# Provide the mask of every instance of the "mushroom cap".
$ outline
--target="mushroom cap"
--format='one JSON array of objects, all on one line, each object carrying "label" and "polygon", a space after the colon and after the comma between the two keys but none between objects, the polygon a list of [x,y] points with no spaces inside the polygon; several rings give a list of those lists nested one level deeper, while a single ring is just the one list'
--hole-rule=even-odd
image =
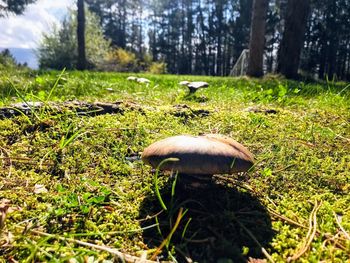
[{"label": "mushroom cap", "polygon": [[193,136],[183,135],[171,137],[161,140],[152,144],[145,149],[142,154],[142,159],[145,163],[150,165],[156,169],[162,161],[169,158],[176,158],[179,160],[166,162],[158,169],[163,170],[172,170],[187,174],[198,174],[202,175],[225,174],[248,171],[253,165],[254,161],[253,155],[242,145],[236,141],[225,136],[213,134],[199,136]]},{"label": "mushroom cap", "polygon": [[191,83],[188,81],[182,81],[178,83],[180,84],[179,85],[183,86],[187,86]]},{"label": "mushroom cap", "polygon": [[186,85],[190,88],[198,89],[201,88],[205,88],[209,86],[210,85],[206,82],[200,81],[196,82],[191,82]]},{"label": "mushroom cap", "polygon": [[136,82],[137,81],[139,83],[150,83],[150,80],[149,80],[145,78],[137,78]]}]

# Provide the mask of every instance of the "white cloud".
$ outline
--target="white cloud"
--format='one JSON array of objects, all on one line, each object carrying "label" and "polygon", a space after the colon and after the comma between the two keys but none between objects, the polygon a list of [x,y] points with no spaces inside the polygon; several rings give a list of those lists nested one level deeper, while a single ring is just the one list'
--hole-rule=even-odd
[{"label": "white cloud", "polygon": [[28,6],[24,14],[19,16],[11,16],[3,18],[0,18],[0,47],[7,48],[36,48],[40,42],[43,32],[49,32],[54,24],[58,24],[67,12],[67,8],[74,4],[74,0],[38,0],[36,3]]}]

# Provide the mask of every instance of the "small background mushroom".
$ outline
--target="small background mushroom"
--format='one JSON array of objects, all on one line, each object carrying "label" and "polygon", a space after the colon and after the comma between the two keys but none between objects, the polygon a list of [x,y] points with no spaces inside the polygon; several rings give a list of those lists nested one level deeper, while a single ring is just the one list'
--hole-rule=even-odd
[{"label": "small background mushroom", "polygon": [[180,84],[179,85],[183,86],[187,86],[189,88],[190,94],[194,94],[198,89],[202,88],[206,88],[210,85],[206,82],[200,81],[196,82],[182,81],[178,83]]},{"label": "small background mushroom", "polygon": [[134,76],[130,76],[126,79],[129,81],[136,81],[137,79],[138,78]]},{"label": "small background mushroom", "polygon": [[145,78],[137,78],[136,82],[137,81],[139,83],[146,83],[146,84],[150,83],[150,80],[149,80]]},{"label": "small background mushroom", "polygon": [[135,81],[139,83],[143,83],[148,84],[150,83],[150,80],[145,78],[139,78],[134,76],[130,76],[126,79],[129,81]]}]

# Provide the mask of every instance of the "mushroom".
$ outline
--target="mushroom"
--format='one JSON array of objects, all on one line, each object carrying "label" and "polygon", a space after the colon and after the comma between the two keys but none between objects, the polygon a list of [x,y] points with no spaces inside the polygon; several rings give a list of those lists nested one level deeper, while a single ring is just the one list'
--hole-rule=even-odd
[{"label": "mushroom", "polygon": [[135,81],[139,83],[146,83],[146,84],[150,83],[150,80],[149,80],[145,78],[139,78],[134,76],[130,76],[126,79],[129,81]]},{"label": "mushroom", "polygon": [[189,83],[190,85],[190,82],[188,81],[182,81],[178,83],[180,84],[178,85],[184,86],[188,86]]},{"label": "mushroom", "polygon": [[150,83],[150,80],[149,80],[145,78],[137,78],[136,82],[137,81],[139,83],[146,83],[146,84]]},{"label": "mushroom", "polygon": [[203,88],[205,88],[209,86],[210,85],[206,82],[200,81],[196,82],[182,81],[178,84],[180,85],[189,87],[190,93],[191,94],[195,93],[198,89]]},{"label": "mushroom", "polygon": [[157,168],[163,160],[176,157],[177,161],[164,162],[159,168],[160,170],[175,171],[182,175],[186,175],[200,179],[210,179],[215,174],[229,174],[248,171],[254,165],[254,160],[253,156],[248,149],[236,141],[226,136],[214,134],[207,134],[209,135],[193,136],[183,135],[170,137],[154,143],[147,147],[143,152],[141,157],[144,163],[151,165],[153,168]]},{"label": "mushroom", "polygon": [[130,76],[126,79],[129,81],[137,81],[137,77],[133,76]]},{"label": "mushroom", "polygon": [[190,93],[193,93],[197,91],[198,89],[202,88],[206,88],[210,85],[206,82],[200,81],[198,82],[191,82],[188,84],[189,90],[190,88]]}]

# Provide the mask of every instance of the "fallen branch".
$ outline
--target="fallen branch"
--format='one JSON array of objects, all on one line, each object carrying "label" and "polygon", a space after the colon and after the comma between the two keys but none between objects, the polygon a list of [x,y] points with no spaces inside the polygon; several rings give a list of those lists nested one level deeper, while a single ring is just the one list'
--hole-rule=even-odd
[{"label": "fallen branch", "polygon": [[[32,158],[24,157],[9,156],[7,157],[0,157],[0,160],[6,160],[11,161],[11,166],[12,164],[13,163],[21,163],[31,165],[37,165],[38,163],[38,162],[31,159]],[[43,162],[41,166],[48,166],[53,165],[53,162]]]},{"label": "fallen branch", "polygon": [[[70,112],[75,115],[94,116],[109,114],[122,114],[127,110],[133,110],[143,112],[146,110],[154,111],[158,108],[141,105],[131,101],[117,101],[112,103],[106,102],[89,102],[74,100],[73,101],[57,102],[50,101],[46,102],[36,102],[28,101],[28,102],[12,104],[8,106],[0,108],[0,119],[11,118],[17,116],[30,116],[34,115],[37,119],[40,119],[38,112],[46,112],[55,115]],[[211,111],[204,109],[194,109],[184,104],[175,105],[170,108],[165,108],[169,113],[176,117],[183,117],[186,119],[189,117],[205,117],[209,115]],[[46,124],[39,124],[44,126]]]},{"label": "fallen branch", "polygon": [[125,108],[136,109],[141,109],[137,104],[133,103],[118,101],[114,103],[95,102],[91,103],[82,101],[75,101],[57,102],[30,102],[13,104],[7,107],[0,108],[0,119],[9,118],[16,116],[23,115],[29,116],[35,114],[37,111],[44,110],[53,114],[57,114],[65,112],[68,110],[73,111],[78,115],[82,115],[95,116],[105,114],[120,113],[124,112]]}]

